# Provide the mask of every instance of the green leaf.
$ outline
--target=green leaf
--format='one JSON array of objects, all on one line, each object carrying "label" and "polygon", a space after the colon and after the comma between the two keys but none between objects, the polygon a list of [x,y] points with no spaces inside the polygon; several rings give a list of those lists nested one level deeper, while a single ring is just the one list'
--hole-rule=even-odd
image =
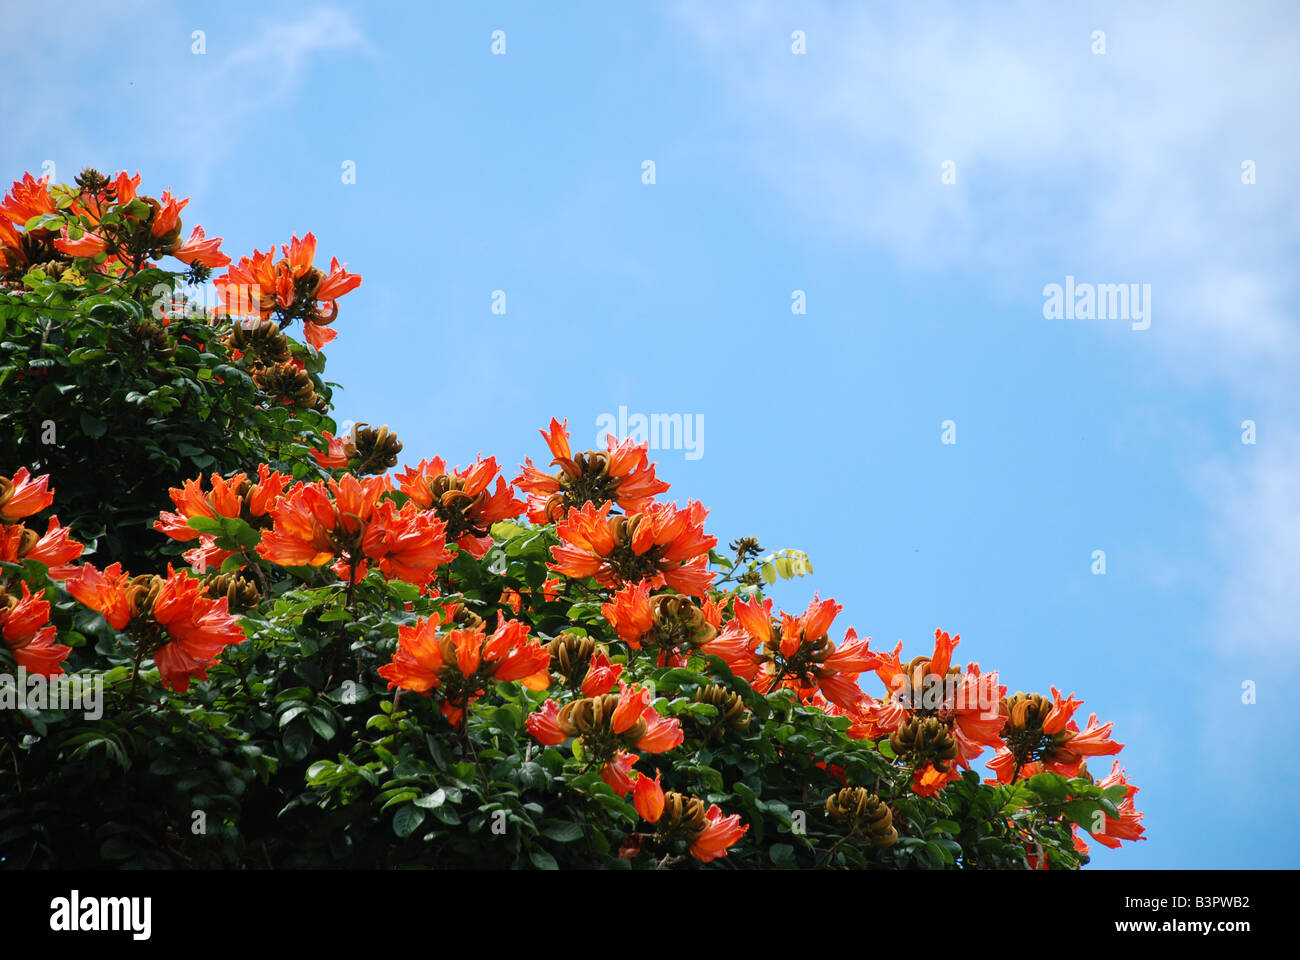
[{"label": "green leaf", "polygon": [[80,423],[82,431],[89,437],[97,439],[103,436],[107,430],[107,425],[99,419],[83,411],[80,415]]},{"label": "green leaf", "polygon": [[566,843],[573,842],[582,838],[584,834],[584,828],[578,823],[561,821],[546,826],[541,829],[541,833],[550,839],[560,843]]},{"label": "green leaf", "polygon": [[414,805],[406,805],[399,809],[393,820],[393,830],[396,835],[403,838],[408,837],[424,820],[426,815],[424,810]]},{"label": "green leaf", "polygon": [[530,859],[536,868],[544,870],[559,870],[558,865],[554,857],[546,851],[541,849],[534,849],[529,852]]}]

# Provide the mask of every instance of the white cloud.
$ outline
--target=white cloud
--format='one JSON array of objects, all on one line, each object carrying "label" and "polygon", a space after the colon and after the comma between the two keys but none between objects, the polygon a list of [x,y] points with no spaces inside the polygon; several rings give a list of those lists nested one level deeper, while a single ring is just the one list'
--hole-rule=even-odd
[{"label": "white cloud", "polygon": [[[1296,322],[1300,144],[1292,103],[1300,82],[1300,12],[1286,4],[1111,4],[1086,7],[873,4],[869,6],[748,4],[730,6],[681,4],[676,14],[724,85],[728,123],[749,138],[752,164],[787,200],[792,211],[843,242],[922,274],[962,270],[980,278],[992,296],[1038,308],[1042,286],[1072,272],[1083,281],[1152,283],[1154,314],[1152,331],[1111,338],[1116,347],[1152,348],[1153,378],[1176,389],[1226,388],[1234,403],[1270,427],[1258,446],[1189,469],[1203,499],[1224,576],[1207,633],[1239,652],[1296,649],[1293,631],[1300,614],[1300,436],[1295,395],[1300,343]],[[940,165],[947,159],[957,163],[957,185],[941,184]],[[806,31],[807,55],[791,54],[790,32]],[[1092,30],[1106,30],[1106,54],[1092,54]],[[1258,183],[1243,185],[1241,163],[1255,161]]]}]

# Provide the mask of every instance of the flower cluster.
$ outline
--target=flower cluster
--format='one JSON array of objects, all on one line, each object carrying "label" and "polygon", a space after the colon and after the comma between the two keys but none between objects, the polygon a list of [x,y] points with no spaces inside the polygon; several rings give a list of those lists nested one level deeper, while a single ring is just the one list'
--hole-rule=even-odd
[{"label": "flower cluster", "polygon": [[169,493],[177,512],[162,512],[154,525],[155,529],[176,541],[185,542],[200,540],[200,547],[186,553],[185,558],[200,572],[220,566],[233,552],[216,548],[214,536],[202,534],[188,524],[191,519],[199,517],[215,520],[221,518],[241,519],[254,529],[266,529],[272,525],[271,511],[278,503],[292,479],[262,463],[259,467],[257,482],[252,482],[246,473],[238,473],[227,479],[215,473],[210,476],[210,490],[205,493],[202,488],[202,477],[186,481],[181,488],[171,488]]},{"label": "flower cluster", "polygon": [[33,478],[26,468],[21,468],[11,477],[0,476],[0,562],[15,563],[37,561],[46,567],[51,579],[64,580],[76,569],[68,563],[80,556],[84,548],[82,544],[72,540],[68,529],[60,525],[57,515],[50,516],[44,536],[20,522],[43,510],[53,502],[54,491],[48,488],[49,476]]},{"label": "flower cluster", "polygon": [[[495,458],[479,459],[468,468],[449,470],[443,458],[437,457],[422,461],[414,468],[409,467],[397,477],[401,492],[422,509],[431,511],[445,524],[447,539],[476,558],[482,558],[492,546],[490,527],[497,522],[518,517],[524,508],[524,503],[513,496],[511,488],[501,476]],[[495,476],[495,491],[490,487]]]},{"label": "flower cluster", "polygon": [[389,689],[398,688],[427,695],[436,690],[441,694],[441,711],[453,726],[459,725],[468,706],[496,683],[519,681],[528,689],[540,690],[549,687],[549,651],[529,635],[529,627],[520,621],[499,619],[497,628],[489,636],[481,619],[474,617],[471,626],[454,628],[440,633],[439,628],[455,620],[457,609],[453,604],[440,615],[421,620],[414,625],[399,627],[398,648],[390,663],[378,669],[379,675],[389,681]]},{"label": "flower cluster", "polygon": [[338,316],[337,300],[361,284],[362,276],[347,272],[335,256],[327,273],[314,266],[316,239],[309,231],[301,241],[295,234],[288,245],[281,245],[281,259],[275,259],[274,245],[265,253],[255,249],[252,257],[243,257],[224,274],[213,281],[220,298],[222,310],[231,316],[259,319],[264,315],[274,316],[282,329],[296,320],[302,320],[305,341],[318,350],[337,337],[337,332],[328,328]]},{"label": "flower cluster", "polygon": [[70,593],[85,605],[101,613],[115,630],[125,631],[135,644],[137,661],[152,656],[164,685],[185,694],[192,679],[206,680],[206,669],[217,662],[217,655],[227,646],[244,642],[245,635],[238,619],[229,613],[226,596],[214,599],[185,571],[176,571],[169,566],[166,578],[148,574],[132,577],[116,562],[102,571],[87,563],[66,583]]},{"label": "flower cluster", "polygon": [[196,225],[187,239],[182,239],[181,213],[190,199],[177,199],[166,189],[158,199],[138,193],[141,175],[128,176],[124,170],[111,179],[90,168],[76,178],[77,189],[63,188],[57,197],[46,176],[37,180],[29,173],[15,183],[0,205],[0,279],[18,279],[26,270],[39,266],[61,275],[77,261],[101,273],[137,272],[167,254],[191,266],[210,268],[228,265],[231,260],[220,251],[220,238],[207,238],[202,227]]},{"label": "flower cluster", "polygon": [[628,749],[635,749],[650,753],[662,753],[679,745],[685,736],[677,719],[662,717],[652,705],[649,688],[630,685],[619,679],[619,692],[585,697],[560,705],[553,699],[546,700],[539,710],[528,717],[526,725],[530,733],[544,745],[557,745],[573,737],[578,738],[581,754],[588,763],[602,766],[602,779],[621,796],[633,789],[632,769],[637,759]]},{"label": "flower cluster", "polygon": [[385,576],[424,585],[437,567],[453,558],[446,548],[445,525],[431,513],[421,511],[410,501],[399,510],[391,500],[380,498],[390,489],[386,477],[357,478],[349,473],[340,480],[298,484],[283,495],[271,509],[272,529],[264,534],[256,551],[268,561],[283,566],[330,566],[341,579],[352,584],[364,578],[370,562],[375,563]]},{"label": "flower cluster", "polygon": [[684,510],[665,503],[650,504],[643,511],[627,515],[610,516],[611,502],[597,508],[590,502],[571,512],[555,526],[561,544],[552,548],[551,570],[570,578],[594,577],[601,585],[617,587],[644,581],[650,587],[668,586],[684,595],[703,596],[714,579],[714,573],[707,568],[708,554],[718,540],[703,533],[703,523],[708,511],[699,503],[692,500]]},{"label": "flower cluster", "polygon": [[559,521],[571,510],[590,503],[598,507],[615,503],[629,514],[642,511],[655,496],[668,490],[670,485],[656,478],[655,465],[648,462],[648,443],[636,444],[629,438],[619,441],[607,434],[607,450],[573,453],[566,421],[562,424],[553,417],[548,429],[541,432],[553,456],[551,464],[561,469],[553,476],[536,468],[528,457],[514,483],[528,496],[527,507],[529,520],[538,524]]}]

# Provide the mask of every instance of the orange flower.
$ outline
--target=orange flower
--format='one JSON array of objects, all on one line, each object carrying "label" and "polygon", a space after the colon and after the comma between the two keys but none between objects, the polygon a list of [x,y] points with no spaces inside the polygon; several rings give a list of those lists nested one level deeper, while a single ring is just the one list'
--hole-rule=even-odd
[{"label": "orange flower", "polygon": [[717,858],[726,856],[728,849],[738,841],[748,830],[748,825],[741,826],[739,815],[735,814],[724,817],[718,805],[712,804],[706,813],[708,824],[702,833],[694,840],[689,849],[690,854],[702,863],[707,863]]},{"label": "orange flower", "polygon": [[643,511],[626,516],[610,516],[610,501],[598,509],[591,503],[572,511],[555,527],[561,543],[551,549],[554,561],[547,566],[554,571],[571,577],[594,576],[602,585],[618,587],[644,580],[651,587],[667,585],[684,594],[703,597],[715,575],[706,568],[709,551],[718,541],[702,532],[707,509],[692,500],[684,510],[672,504],[652,504]]},{"label": "orange flower", "polygon": [[63,675],[61,664],[71,653],[72,647],[55,642],[56,628],[48,622],[51,607],[42,594],[32,595],[25,581],[21,586],[22,598],[15,598],[0,589],[0,634],[18,664],[30,673],[45,676]]},{"label": "orange flower", "polygon": [[366,527],[361,542],[362,552],[377,564],[386,577],[399,579],[418,584],[426,583],[437,567],[453,559],[445,544],[445,527],[440,521],[426,513],[421,513],[409,502],[398,511],[390,500],[378,505]]},{"label": "orange flower", "polygon": [[200,581],[190,577],[186,571],[175,571],[169,566],[167,578],[157,593],[151,612],[152,619],[164,628],[172,639],[153,652],[153,659],[160,673],[163,685],[182,693],[186,693],[192,679],[207,680],[206,668],[218,662],[216,657],[226,646],[244,642],[245,636],[238,619],[229,614],[226,598],[212,599],[202,592]]},{"label": "orange flower", "polygon": [[559,704],[551,699],[547,699],[538,710],[528,716],[525,722],[525,726],[528,732],[542,744],[552,746],[561,744],[568,739],[568,735],[558,725]]},{"label": "orange flower", "polygon": [[37,180],[29,173],[24,173],[22,181],[14,181],[9,193],[0,204],[0,213],[17,226],[24,226],[28,220],[40,214],[56,212],[56,208],[49,190],[49,174]]},{"label": "orange flower", "polygon": [[174,540],[185,542],[200,538],[200,533],[187,524],[192,517],[215,519],[220,517],[241,518],[256,528],[269,526],[271,508],[278,502],[292,478],[260,464],[257,483],[250,483],[246,473],[238,473],[226,480],[214,472],[209,479],[211,491],[205,495],[202,489],[202,477],[184,482],[182,488],[171,488],[169,494],[178,512],[161,512],[159,520],[154,523],[154,528]]},{"label": "orange flower", "polygon": [[11,479],[0,475],[0,521],[11,522],[37,513],[52,503],[54,491],[47,489],[49,478],[48,474],[32,480],[27,468],[20,468]]},{"label": "orange flower", "polygon": [[92,231],[86,231],[78,238],[71,238],[67,227],[62,227],[60,238],[54,241],[54,245],[57,250],[75,257],[93,257],[107,250],[108,244],[105,238]]},{"label": "orange flower", "polygon": [[130,576],[123,571],[120,563],[111,564],[102,573],[91,564],[85,563],[79,570],[76,575],[68,579],[65,585],[69,592],[80,602],[102,614],[111,626],[117,630],[123,629],[133,616],[134,610],[128,599],[126,590],[130,583]]},{"label": "orange flower", "polygon": [[717,636],[722,614],[716,602],[707,597],[702,605],[678,594],[662,593],[651,596],[648,581],[621,588],[608,603],[602,604],[602,613],[621,639],[634,651],[646,646],[656,649],[658,666],[679,665],[692,649],[705,649]]},{"label": "orange flower", "polygon": [[581,685],[581,691],[584,697],[593,697],[600,696],[611,690],[623,671],[623,664],[613,664],[604,650],[598,650],[591,658],[588,669]]},{"label": "orange flower", "polygon": [[391,501],[378,502],[389,486],[386,477],[358,479],[349,473],[340,480],[297,485],[270,508],[274,527],[264,535],[256,550],[267,560],[285,566],[321,566],[332,563],[340,578],[360,580],[365,574],[367,559],[376,562],[385,576],[419,584],[427,583],[435,568],[453,557],[445,548],[444,524],[431,515],[419,511],[410,502],[398,511]]},{"label": "orange flower", "polygon": [[196,225],[192,231],[190,237],[170,253],[173,257],[191,266],[198,265],[213,268],[228,266],[231,262],[231,258],[220,251],[221,237],[207,239],[203,227]]},{"label": "orange flower", "polygon": [[783,687],[793,690],[800,700],[809,700],[819,691],[831,702],[847,709],[860,707],[865,697],[857,682],[858,675],[870,664],[869,638],[859,638],[851,627],[838,649],[828,637],[829,626],[843,608],[833,600],[821,601],[816,594],[804,614],[797,618],[781,612],[779,625],[772,619],[772,601],[735,601],[735,620],[727,624],[717,642],[707,645],[705,651],[724,657],[737,675],[750,680],[757,691],[764,693]]},{"label": "orange flower", "polygon": [[1002,700],[1001,712],[1004,725],[1001,734],[1004,744],[987,766],[996,774],[991,782],[1011,783],[1047,770],[1071,778],[1079,774],[1081,764],[1088,756],[1111,755],[1121,752],[1123,745],[1109,739],[1114,723],[1099,724],[1096,713],[1090,715],[1087,725],[1082,731],[1070,717],[1082,703],[1071,697],[1063,698],[1057,688],[1051,687],[1052,700],[1033,694],[1017,693],[1014,697]]},{"label": "orange flower", "polygon": [[519,681],[529,689],[540,690],[549,686],[549,651],[529,635],[529,627],[520,621],[499,619],[497,629],[489,636],[481,622],[470,628],[453,629],[440,634],[437,628],[448,620],[436,617],[418,621],[414,626],[399,626],[398,648],[390,663],[379,669],[379,674],[389,681],[389,689],[400,688],[427,695],[438,689],[443,695],[442,712],[454,726],[459,724],[465,709],[494,683]]},{"label": "orange flower", "polygon": [[180,224],[180,213],[190,201],[188,197],[178,202],[168,189],[164,189],[158,205],[155,209],[150,231],[153,237],[160,238],[174,231],[179,232]]},{"label": "orange flower", "polygon": [[648,443],[634,444],[631,439],[616,441],[613,435],[607,435],[607,451],[587,451],[574,455],[571,450],[566,418],[563,425],[553,417],[547,430],[540,431],[553,455],[551,464],[561,468],[559,473],[551,475],[538,470],[529,458],[521,468],[521,474],[514,481],[528,496],[528,517],[532,522],[542,524],[559,520],[571,509],[590,503],[599,506],[616,502],[626,513],[638,513],[646,509],[655,495],[669,490],[669,484],[655,478],[655,465],[648,463]]},{"label": "orange flower", "polygon": [[80,556],[85,546],[71,539],[69,529],[60,526],[57,515],[52,515],[48,522],[46,535],[40,536],[22,524],[12,525],[0,525],[0,561],[14,563],[26,560],[35,560],[45,565],[49,576],[56,580],[65,580],[78,569],[67,562]]},{"label": "orange flower", "polygon": [[321,433],[328,445],[325,451],[314,449],[311,452],[317,463],[323,469],[345,469],[355,454],[355,446],[350,454],[348,448],[349,438],[343,437],[336,437],[326,430]]},{"label": "orange flower", "polygon": [[1129,782],[1118,761],[1114,761],[1110,774],[1096,783],[1103,788],[1123,784],[1127,790],[1125,799],[1117,805],[1121,815],[1119,819],[1105,815],[1104,829],[1099,833],[1089,832],[1095,840],[1110,848],[1118,848],[1123,840],[1134,841],[1144,839],[1145,828],[1141,824],[1144,814],[1136,810],[1133,799],[1140,789]]},{"label": "orange flower", "polygon": [[635,782],[632,778],[635,774],[633,768],[638,758],[634,755],[620,749],[615,754],[602,768],[601,775],[602,780],[618,794],[624,796],[635,788]]},{"label": "orange flower", "polygon": [[206,668],[216,663],[217,654],[228,645],[240,643],[246,638],[237,618],[229,614],[226,598],[213,599],[204,593],[200,581],[169,566],[166,578],[146,575],[134,578],[123,572],[120,563],[114,563],[101,572],[87,563],[65,584],[70,593],[85,605],[101,613],[115,630],[122,630],[132,623],[133,636],[155,660],[163,685],[185,694],[192,679],[206,680]]},{"label": "orange flower", "polygon": [[273,248],[265,253],[255,250],[252,257],[243,257],[222,276],[214,280],[225,309],[230,315],[258,315],[278,311],[282,328],[296,319],[303,320],[305,340],[318,350],[336,337],[336,332],[326,328],[337,316],[337,299],[360,285],[361,275],[348,273],[333,257],[328,275],[312,265],[316,248],[316,238],[309,232],[302,241],[295,235],[289,244],[281,246],[282,258],[276,262]]},{"label": "orange flower", "polygon": [[657,823],[662,815],[664,808],[664,794],[661,783],[661,771],[657,771],[654,780],[650,780],[648,776],[640,775],[636,779],[633,792],[633,803],[639,815],[649,823]]},{"label": "orange flower", "polygon": [[[407,467],[397,478],[400,490],[422,509],[433,511],[446,525],[448,539],[476,558],[482,558],[494,544],[489,532],[492,524],[519,516],[525,505],[513,497],[512,489],[498,473],[495,457],[484,460],[480,457],[472,466],[448,471],[445,461],[438,456],[430,460],[422,460],[416,468]],[[494,476],[496,480],[495,492],[489,488]]]}]

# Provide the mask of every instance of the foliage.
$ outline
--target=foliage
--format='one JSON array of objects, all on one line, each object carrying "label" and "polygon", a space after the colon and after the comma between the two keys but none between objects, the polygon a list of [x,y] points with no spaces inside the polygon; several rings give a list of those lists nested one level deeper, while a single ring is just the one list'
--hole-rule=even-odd
[{"label": "foliage", "polygon": [[[1076,728],[1073,698],[1009,699],[996,677],[946,663],[956,641],[941,633],[934,655],[905,663],[849,635],[838,646],[825,635],[839,606],[816,600],[802,617],[773,618],[762,596],[766,584],[812,574],[810,559],[795,549],[765,553],[753,537],[716,551],[697,504],[680,511],[657,498],[666,488],[635,442],[574,454],[560,423],[542,432],[562,469],[552,478],[531,466],[493,491],[494,459],[453,471],[437,459],[388,477],[401,446],[385,428],[335,438],[322,350],[341,295],[361,281],[334,263],[327,274],[311,266],[315,238],[241,260],[219,281],[216,309],[196,304],[185,291],[230,261],[201,233],[180,247],[177,201],[139,196],[138,180],[86,172],[73,187],[19,181],[0,210],[0,474],[0,670],[102,680],[102,717],[68,705],[17,706],[0,680],[0,862],[12,867],[322,867],[573,868],[1072,868],[1088,861],[1076,826],[1113,845],[1142,833],[1123,773],[1094,782],[1081,758],[1117,752],[1106,727]],[[928,706],[893,687],[872,698],[857,686],[859,675],[945,677],[993,691],[991,721],[968,727],[948,699]],[[42,510],[83,550],[34,543]],[[987,781],[967,762],[988,747],[1000,758]],[[583,530],[613,531],[613,546],[586,549]],[[156,260],[186,254],[186,271],[165,270]],[[571,703],[607,700],[583,721]],[[306,344],[283,332],[301,320]]]}]

